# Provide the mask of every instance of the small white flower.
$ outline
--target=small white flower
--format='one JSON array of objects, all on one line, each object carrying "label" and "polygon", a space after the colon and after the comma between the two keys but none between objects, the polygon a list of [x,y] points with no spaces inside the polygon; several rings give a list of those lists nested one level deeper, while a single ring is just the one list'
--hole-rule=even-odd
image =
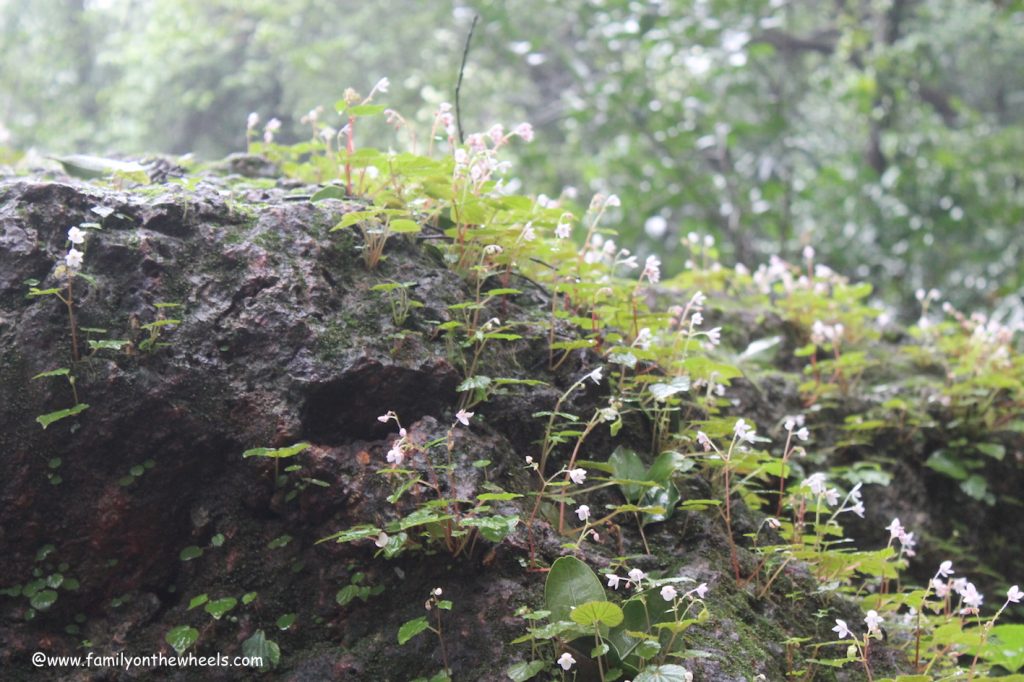
[{"label": "small white flower", "polygon": [[697,440],[699,444],[703,447],[706,452],[713,450],[713,445],[707,434],[701,431],[697,431]]},{"label": "small white flower", "polygon": [[807,441],[809,437],[809,430],[805,427],[801,427],[795,434],[797,438],[801,441]]},{"label": "small white flower", "polygon": [[701,583],[698,587],[693,589],[690,593],[697,595],[697,598],[703,599],[707,593],[709,589],[707,583]]},{"label": "small white flower", "polygon": [[831,629],[837,634],[837,639],[842,640],[851,637],[852,635],[845,621],[841,619],[836,619],[836,626]]},{"label": "small white flower", "polygon": [[383,548],[387,546],[389,540],[389,536],[384,532],[382,531],[375,540],[374,543],[378,548]]},{"label": "small white flower", "polygon": [[388,89],[390,86],[390,82],[387,77],[383,77],[373,86],[372,92],[376,92],[387,93]]},{"label": "small white flower", "polygon": [[392,411],[385,414],[377,417],[378,422],[386,423],[394,416]]},{"label": "small white flower", "polygon": [[781,526],[781,522],[776,518],[772,517],[768,517],[765,521],[770,528],[778,530]]},{"label": "small white flower", "polygon": [[737,420],[734,426],[734,433],[738,440],[753,443],[755,442],[755,430],[747,424],[743,418]]},{"label": "small white flower", "polygon": [[703,316],[701,312],[694,312],[691,317],[691,321],[694,327],[698,327],[702,325],[704,320]]},{"label": "small white flower", "polygon": [[931,586],[935,592],[936,596],[943,600],[950,592],[950,587],[948,583],[934,578],[931,582]]},{"label": "small white flower", "polygon": [[83,260],[84,254],[73,247],[72,247],[67,254],[65,258],[65,264],[70,269],[75,270],[81,267]]},{"label": "small white flower", "polygon": [[68,230],[67,237],[68,235],[68,240],[77,245],[84,243],[86,233],[82,230],[77,227],[72,227]]},{"label": "small white flower", "polygon": [[605,207],[621,207],[621,201],[619,197],[614,194],[610,194],[607,198],[604,203]]},{"label": "small white flower", "polygon": [[569,671],[576,662],[573,656],[569,653],[565,651],[557,660],[557,664],[565,671]]},{"label": "small white flower", "polygon": [[864,518],[865,511],[865,507],[862,501],[857,501],[854,506],[849,508],[849,511],[855,514],[861,518]]},{"label": "small white flower", "polygon": [[813,474],[803,481],[802,486],[809,488],[812,494],[816,496],[820,496],[826,493],[825,485],[826,477],[824,473],[819,472]]},{"label": "small white flower", "polygon": [[717,327],[710,329],[707,333],[708,342],[713,346],[719,346],[721,339],[721,327]]},{"label": "small white flower", "polygon": [[1013,585],[1007,592],[1007,602],[1019,603],[1024,596],[1024,592],[1019,589],[1018,585]]},{"label": "small white flower", "polygon": [[952,566],[952,562],[948,560],[941,562],[937,574],[942,577],[948,577],[954,573]]},{"label": "small white flower", "polygon": [[456,420],[460,423],[467,427],[470,425],[469,420],[474,416],[475,412],[469,412],[461,408],[456,415]]},{"label": "small white flower", "polygon": [[619,584],[622,579],[620,576],[613,574],[609,574],[606,576],[607,580],[607,586],[614,590],[619,588]]},{"label": "small white flower", "polygon": [[559,222],[555,229],[555,236],[559,239],[567,239],[571,236],[572,224],[574,217],[572,213],[566,212],[560,217]]},{"label": "small white flower", "polygon": [[879,627],[883,620],[875,610],[869,610],[864,620],[867,626],[869,633],[879,633]]},{"label": "small white flower", "polygon": [[667,585],[661,588],[660,593],[662,599],[668,602],[674,601],[678,595],[677,590],[671,585]]},{"label": "small white flower", "polygon": [[600,384],[603,378],[602,374],[603,370],[600,366],[588,374],[586,378],[590,379],[596,384]]},{"label": "small white flower", "polygon": [[400,441],[396,441],[387,454],[386,458],[389,463],[397,467],[401,465],[404,459],[404,454],[402,451]]},{"label": "small white flower", "polygon": [[815,255],[815,251],[813,247],[808,245],[803,248],[803,252],[802,254],[805,260],[809,260],[813,259]]},{"label": "small white flower", "polygon": [[443,592],[442,588],[440,587],[436,587],[432,592],[433,596],[441,596]]},{"label": "small white flower", "polygon": [[525,461],[527,465],[532,465],[534,461],[532,456],[527,455],[525,458]]},{"label": "small white flower", "polygon": [[642,570],[634,568],[629,571],[627,575],[632,582],[639,583],[645,578],[646,578],[646,574]]},{"label": "small white flower", "polygon": [[247,129],[250,130],[254,129],[259,123],[259,113],[253,112],[248,115],[247,120]]},{"label": "small white flower", "polygon": [[586,479],[587,475],[587,471],[582,468],[577,468],[569,470],[568,475],[571,481],[576,484],[579,485],[583,484]]},{"label": "small white flower", "polygon": [[824,492],[827,506],[835,506],[839,501],[839,494],[837,488],[830,488]]},{"label": "small white flower", "polygon": [[590,517],[590,511],[589,506],[585,505],[580,505],[575,511],[576,514],[581,521],[587,521]]},{"label": "small white flower", "polygon": [[973,583],[968,582],[965,587],[960,593],[964,603],[968,607],[974,609],[979,609],[983,601],[983,595],[979,593]]}]

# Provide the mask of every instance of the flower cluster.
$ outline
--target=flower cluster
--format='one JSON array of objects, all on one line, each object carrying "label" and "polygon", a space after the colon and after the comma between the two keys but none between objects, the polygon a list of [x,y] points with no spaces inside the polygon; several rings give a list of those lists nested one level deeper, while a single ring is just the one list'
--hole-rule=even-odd
[{"label": "flower cluster", "polygon": [[894,518],[886,528],[890,533],[890,545],[893,540],[897,540],[900,542],[902,553],[909,557],[915,556],[916,539],[913,532],[907,532],[901,524],[898,518]]},{"label": "flower cluster", "polygon": [[81,268],[84,256],[83,252],[79,250],[75,247],[84,244],[86,233],[76,226],[69,229],[67,235],[68,240],[72,245],[69,250],[64,259],[66,267],[73,272]]}]

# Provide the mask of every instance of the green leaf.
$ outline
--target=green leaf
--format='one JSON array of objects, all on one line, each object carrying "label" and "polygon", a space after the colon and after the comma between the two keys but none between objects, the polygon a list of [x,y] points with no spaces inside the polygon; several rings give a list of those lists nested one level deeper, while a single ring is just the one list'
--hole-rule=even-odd
[{"label": "green leaf", "polygon": [[368,538],[376,538],[381,532],[379,527],[363,524],[339,532],[318,540],[316,544],[333,540],[339,543],[343,543],[356,541]]},{"label": "green leaf", "polygon": [[241,600],[243,605],[247,605],[254,601],[258,596],[258,592],[248,592],[242,596]]},{"label": "green leaf", "polygon": [[484,493],[477,495],[477,500],[482,501],[506,501],[523,497],[521,494],[506,492],[501,493]]},{"label": "green leaf", "polygon": [[165,641],[180,655],[181,655],[195,644],[199,636],[199,632],[194,628],[182,625],[172,629],[165,637]]},{"label": "green leaf", "polygon": [[949,450],[945,449],[940,449],[932,454],[925,463],[926,466],[955,480],[963,481],[968,477],[969,473],[958,456]]},{"label": "green leaf", "polygon": [[275,642],[266,638],[264,631],[260,629],[242,643],[242,655],[248,657],[257,657],[261,659],[263,663],[263,669],[278,666],[280,659],[280,648]]},{"label": "green leaf", "polygon": [[571,612],[570,616],[573,621],[583,626],[591,626],[599,623],[613,628],[623,622],[624,616],[622,609],[613,603],[606,601],[590,601],[579,606]]},{"label": "green leaf", "polygon": [[[642,481],[647,480],[647,468],[636,452],[622,446],[618,446],[609,458],[609,462],[614,478],[623,481]],[[644,487],[635,483],[618,483],[619,487],[627,501],[634,503],[638,502],[644,491]]]},{"label": "green leaf", "polygon": [[412,638],[416,636],[429,628],[429,625],[426,617],[419,617],[403,624],[400,628],[397,637],[398,644],[403,645]]},{"label": "green leaf", "polygon": [[293,538],[289,534],[285,534],[272,540],[268,544],[268,548],[273,549],[283,548],[289,544]]},{"label": "green leaf", "polygon": [[41,611],[48,609],[55,603],[58,597],[58,593],[54,590],[50,589],[45,589],[37,592],[31,596],[30,601],[31,606],[35,609]]},{"label": "green leaf", "polygon": [[684,667],[673,664],[666,664],[664,665],[646,668],[633,678],[633,682],[686,682],[687,678],[687,671]]},{"label": "green leaf", "polygon": [[204,550],[197,546],[186,546],[180,553],[178,558],[182,561],[188,561],[197,558],[203,554]]},{"label": "green leaf", "polygon": [[354,116],[364,116],[375,115],[384,112],[387,108],[383,105],[364,104],[366,105],[356,105],[347,107],[344,112],[345,115]]},{"label": "green leaf", "polygon": [[657,402],[664,402],[670,397],[678,393],[688,391],[690,387],[690,378],[687,376],[675,377],[670,383],[658,383],[650,385],[648,389]]},{"label": "green leaf", "polygon": [[505,516],[496,515],[473,518],[463,518],[460,525],[478,528],[480,533],[484,538],[493,542],[501,542],[512,532],[519,521],[519,517],[515,515]]},{"label": "green leaf", "polygon": [[131,341],[127,340],[89,340],[88,344],[91,350],[111,350],[120,351],[123,347],[131,344]]},{"label": "green leaf", "polygon": [[71,369],[67,368],[60,368],[40,373],[32,377],[32,380],[48,377],[60,376],[64,376],[69,375]]},{"label": "green leaf", "polygon": [[285,614],[278,618],[276,622],[277,627],[281,630],[288,630],[295,621],[298,614],[292,613],[290,614]]},{"label": "green leaf", "polygon": [[514,682],[524,682],[534,677],[547,666],[545,661],[531,661],[525,662],[517,663],[509,667],[507,671],[507,676]]},{"label": "green leaf", "polygon": [[79,403],[70,408],[61,410],[38,416],[37,415],[36,421],[41,424],[42,428],[45,429],[53,423],[62,419],[79,414],[90,406],[84,403]]},{"label": "green leaf", "polygon": [[188,610],[192,610],[197,607],[202,605],[209,601],[208,594],[201,594],[191,599],[189,603]]},{"label": "green leaf", "polygon": [[545,606],[552,614],[552,621],[562,621],[569,620],[572,609],[588,602],[605,600],[605,592],[596,574],[582,561],[574,557],[566,556],[556,560],[549,571],[545,585]]},{"label": "green leaf", "polygon": [[232,597],[228,597],[207,602],[204,608],[206,612],[210,614],[213,618],[218,620],[237,605],[238,600]]},{"label": "green leaf", "polygon": [[246,450],[243,454],[243,458],[253,457],[255,456],[273,458],[285,458],[294,456],[312,446],[307,442],[301,442],[290,446],[276,449],[266,448],[257,448]]},{"label": "green leaf", "polygon": [[1002,461],[1005,455],[1005,448],[1003,445],[994,443],[980,443],[975,445],[976,449],[977,449],[984,454],[997,460]]},{"label": "green leaf", "polygon": [[311,202],[316,202],[328,199],[336,199],[343,200],[347,198],[345,188],[333,185],[328,185],[315,192],[310,199]]},{"label": "green leaf", "polygon": [[422,231],[422,228],[419,224],[412,220],[406,219],[395,219],[390,222],[389,227],[390,232],[398,234],[405,234],[418,233]]}]

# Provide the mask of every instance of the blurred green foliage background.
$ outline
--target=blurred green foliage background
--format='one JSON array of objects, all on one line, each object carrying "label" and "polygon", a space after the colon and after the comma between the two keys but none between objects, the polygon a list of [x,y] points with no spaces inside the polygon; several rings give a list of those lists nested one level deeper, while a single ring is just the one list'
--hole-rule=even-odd
[{"label": "blurred green foliage background", "polygon": [[[349,85],[365,93],[383,75],[393,82],[389,94],[377,99],[420,123],[425,136],[438,103],[452,100],[464,42],[474,15],[480,16],[466,67],[460,108],[467,133],[530,120],[539,134],[532,145],[517,145],[519,191],[558,196],[566,186],[578,187],[583,203],[592,191],[616,192],[624,204],[617,219],[623,242],[643,254],[658,252],[670,273],[683,267],[688,254],[679,239],[691,231],[716,235],[724,260],[754,267],[774,253],[796,261],[805,245],[813,245],[822,261],[853,278],[873,282],[880,297],[914,315],[914,289],[937,287],[953,302],[1020,320],[1024,278],[1024,162],[1024,3],[1020,0],[707,0],[648,2],[617,0],[372,0],[3,0],[0,4],[0,136],[7,148],[31,153],[187,153],[210,159],[243,149],[247,113],[282,119],[282,143],[306,137],[300,117],[319,104],[330,106]],[[400,146],[405,141],[382,129],[361,145]]]}]

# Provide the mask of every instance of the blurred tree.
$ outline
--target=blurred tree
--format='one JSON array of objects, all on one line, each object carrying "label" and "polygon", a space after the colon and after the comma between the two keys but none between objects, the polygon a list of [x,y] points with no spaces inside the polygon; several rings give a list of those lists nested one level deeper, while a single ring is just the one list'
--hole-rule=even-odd
[{"label": "blurred tree", "polygon": [[[468,132],[529,119],[538,128],[538,143],[517,147],[524,186],[556,196],[566,184],[621,194],[623,240],[661,254],[669,270],[683,267],[687,256],[679,241],[689,231],[716,235],[726,256],[752,266],[774,252],[796,259],[804,245],[813,245],[823,261],[850,275],[874,282],[883,296],[913,312],[913,289],[936,286],[960,305],[990,304],[997,296],[1024,291],[1021,173],[1018,160],[1024,150],[1024,4],[1019,0],[696,0],[688,3],[624,0],[442,0],[427,3],[403,0],[9,0],[0,6],[0,121],[11,130],[15,144],[55,151],[193,151],[208,158],[244,147],[244,120],[251,110],[282,119],[284,141],[306,135],[299,118],[318,104],[330,105],[348,85],[367,91],[380,76],[391,76],[393,87],[384,102],[425,124],[438,103],[451,100],[465,36],[474,12],[481,15],[463,85],[463,119]],[[392,145],[395,139],[380,128],[375,144]]]}]

